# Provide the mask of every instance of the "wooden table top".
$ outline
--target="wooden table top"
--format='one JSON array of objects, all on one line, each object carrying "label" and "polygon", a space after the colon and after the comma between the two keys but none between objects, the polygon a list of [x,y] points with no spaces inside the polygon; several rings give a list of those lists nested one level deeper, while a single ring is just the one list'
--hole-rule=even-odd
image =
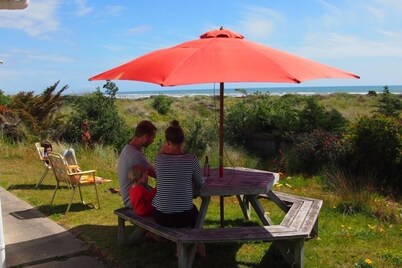
[{"label": "wooden table top", "polygon": [[224,168],[224,177],[219,177],[218,169],[216,168],[210,170],[210,176],[206,178],[204,186],[199,192],[199,196],[214,196],[237,195],[253,195],[267,193],[279,179],[279,174],[266,171],[251,169],[237,167],[235,168]]}]

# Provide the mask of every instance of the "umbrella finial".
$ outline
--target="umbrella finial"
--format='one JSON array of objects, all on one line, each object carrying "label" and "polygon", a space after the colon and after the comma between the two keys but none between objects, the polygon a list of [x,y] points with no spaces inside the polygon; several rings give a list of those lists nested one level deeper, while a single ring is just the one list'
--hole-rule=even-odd
[{"label": "umbrella finial", "polygon": [[223,26],[221,26],[219,30],[223,30]]}]

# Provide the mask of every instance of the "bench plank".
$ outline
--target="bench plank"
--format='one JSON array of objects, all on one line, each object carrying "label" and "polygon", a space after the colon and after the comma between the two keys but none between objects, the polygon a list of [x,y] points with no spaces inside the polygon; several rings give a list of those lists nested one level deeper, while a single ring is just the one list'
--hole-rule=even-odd
[{"label": "bench plank", "polygon": [[297,202],[293,203],[289,210],[284,217],[281,222],[280,225],[285,226],[290,226],[297,214],[301,207],[303,203],[304,202]]},{"label": "bench plank", "polygon": [[307,234],[303,234],[296,230],[281,226],[251,226],[247,227],[218,228],[206,229],[192,229],[182,230],[182,235],[179,240],[180,243],[196,243],[200,242],[211,243],[236,242],[257,241],[271,241],[287,239],[307,238]]},{"label": "bench plank", "polygon": [[[114,211],[114,212],[118,217],[130,222],[137,226],[141,228],[149,231],[158,235],[174,242],[178,242],[178,238],[180,235],[180,229],[168,228],[160,225],[156,223],[152,217],[142,217],[135,214],[132,209],[126,208],[122,208]],[[119,234],[125,231],[119,230]],[[119,228],[121,224],[119,220]]]},{"label": "bench plank", "polygon": [[273,195],[267,194],[269,195],[258,195],[262,198],[267,198],[272,200],[276,203],[278,202],[273,199],[277,198],[281,200],[282,204],[282,210],[286,212],[283,204],[287,204],[291,208],[288,208],[287,212],[280,225],[292,227],[298,229],[300,232],[309,234],[309,239],[318,235],[318,216],[323,203],[322,200],[299,196],[289,194],[280,192],[273,192]]}]

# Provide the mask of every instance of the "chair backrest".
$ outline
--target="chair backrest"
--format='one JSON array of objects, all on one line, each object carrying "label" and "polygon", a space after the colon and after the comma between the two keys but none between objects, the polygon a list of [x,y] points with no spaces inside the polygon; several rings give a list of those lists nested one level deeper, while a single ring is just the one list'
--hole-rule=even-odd
[{"label": "chair backrest", "polygon": [[78,165],[78,162],[76,158],[75,151],[73,148],[69,148],[63,152],[63,156],[68,165]]},{"label": "chair backrest", "polygon": [[37,152],[39,156],[40,160],[44,161],[45,160],[44,157],[44,147],[41,146],[39,142],[36,142],[35,145]]},{"label": "chair backrest", "polygon": [[59,182],[63,182],[69,184],[70,184],[70,180],[68,170],[68,166],[61,154],[50,152],[48,155],[51,165],[55,175],[56,180]]}]

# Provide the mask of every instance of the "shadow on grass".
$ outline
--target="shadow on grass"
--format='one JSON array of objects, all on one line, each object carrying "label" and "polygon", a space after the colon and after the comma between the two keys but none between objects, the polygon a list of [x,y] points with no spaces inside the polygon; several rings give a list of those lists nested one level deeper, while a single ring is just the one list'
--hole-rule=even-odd
[{"label": "shadow on grass", "polygon": [[[67,202],[66,204],[54,205],[42,205],[37,207],[36,209],[47,216],[54,214],[64,214],[67,208],[68,204]],[[92,209],[96,209],[93,204],[89,203],[90,204],[82,204],[81,202],[72,203],[69,212],[76,212],[88,210]]]},{"label": "shadow on grass", "polygon": [[[178,266],[175,243],[169,241],[165,242],[156,242],[152,240],[147,240],[140,244],[133,245],[128,247],[117,247],[117,226],[84,224],[73,228],[63,233],[6,246],[7,258],[14,260],[10,263],[17,265],[31,262],[32,258],[37,261],[38,256],[46,255],[48,260],[68,257],[72,255],[81,254],[91,255],[102,261],[105,267],[138,267],[151,268],[155,267],[174,268]],[[261,260],[251,261],[237,260],[243,243],[216,243],[212,244],[206,244],[206,249],[207,257],[203,258],[196,256],[193,265],[194,268],[208,267],[210,268],[231,267],[288,267],[283,263],[277,261],[281,259],[276,257],[273,258],[265,256]],[[71,233],[77,238],[84,241],[86,245],[81,244],[70,237],[68,233]],[[126,226],[127,235],[134,230],[134,226]],[[22,256],[30,258],[25,259],[17,258],[22,252],[30,252]],[[65,207],[60,206],[64,212]]]},{"label": "shadow on grass", "polygon": [[[142,243],[129,246],[121,247],[117,247],[117,226],[81,225],[70,230],[73,234],[79,238],[85,237],[90,240],[95,244],[91,248],[91,252],[106,263],[108,267],[153,267],[176,268],[178,265],[176,254],[176,244],[167,240],[164,242],[158,242],[148,239]],[[193,268],[209,267],[213,268],[228,267],[238,267],[238,263],[236,260],[236,256],[242,245],[241,243],[223,243],[221,244],[206,244],[206,250],[207,258],[201,258],[196,256],[193,264]],[[126,227],[126,235],[128,235],[133,231],[135,227],[128,224]]]},{"label": "shadow on grass", "polygon": [[[53,190],[55,189],[55,185],[39,185],[38,188],[35,189],[36,184],[12,184],[14,185],[10,185],[7,189],[8,191],[17,190]],[[59,189],[68,189],[68,187],[66,186],[59,186],[58,190]]]}]

